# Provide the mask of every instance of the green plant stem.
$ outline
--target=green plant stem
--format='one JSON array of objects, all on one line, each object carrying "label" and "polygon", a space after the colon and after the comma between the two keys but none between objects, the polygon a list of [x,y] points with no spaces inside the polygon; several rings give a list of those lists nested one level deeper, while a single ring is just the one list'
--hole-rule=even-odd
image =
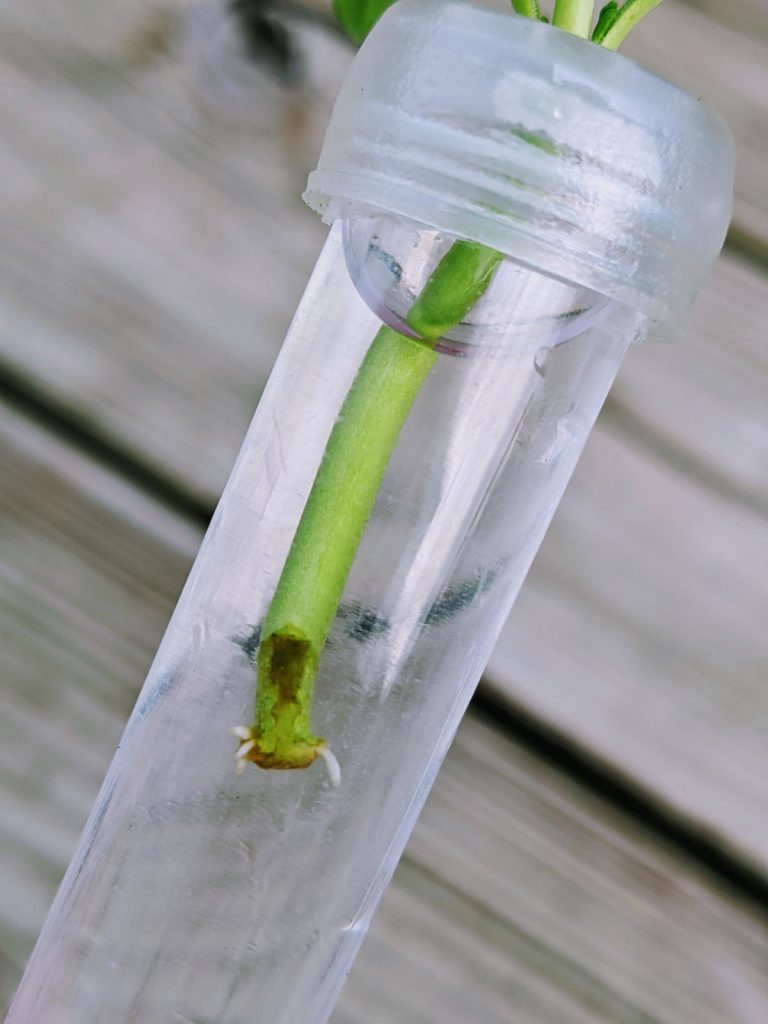
[{"label": "green plant stem", "polygon": [[312,692],[318,660],[393,449],[413,403],[437,358],[433,343],[464,318],[487,288],[502,255],[475,242],[457,241],[443,257],[410,310],[406,322],[423,340],[410,338],[386,326],[380,328],[362,362],[334,426],[263,625],[257,661],[258,677],[254,723],[250,730],[237,731],[243,742],[239,756],[267,768],[300,768],[311,764],[326,744],[311,731]]},{"label": "green plant stem", "polygon": [[546,20],[542,14],[538,0],[511,0],[514,10],[520,15],[531,18],[534,20]]},{"label": "green plant stem", "polygon": [[555,4],[552,19],[553,25],[580,37],[589,38],[594,5],[594,0],[555,0]]},{"label": "green plant stem", "polygon": [[663,0],[627,0],[610,19],[606,29],[600,32],[600,20],[596,27],[593,41],[610,50],[617,50],[632,29],[652,10],[660,4]]},{"label": "green plant stem", "polygon": [[610,0],[601,9],[591,36],[591,41],[600,44],[610,28],[617,19],[619,10],[616,0]]}]

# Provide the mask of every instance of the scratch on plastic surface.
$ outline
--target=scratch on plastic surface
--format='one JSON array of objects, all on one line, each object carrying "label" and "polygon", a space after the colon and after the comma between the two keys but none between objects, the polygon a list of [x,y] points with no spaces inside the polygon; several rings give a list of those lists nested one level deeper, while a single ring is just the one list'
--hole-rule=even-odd
[{"label": "scratch on plastic surface", "polygon": [[192,646],[193,652],[196,656],[200,655],[208,643],[210,638],[210,629],[207,617],[203,617],[202,621],[199,621],[194,624],[192,630]]},{"label": "scratch on plastic surface", "polygon": [[[278,418],[274,409],[271,412],[272,425],[275,437],[278,455],[279,464],[279,468],[282,473],[285,473],[286,462],[283,444],[282,429]],[[270,479],[271,484],[275,482],[276,475]],[[270,465],[270,474],[275,471]]]}]

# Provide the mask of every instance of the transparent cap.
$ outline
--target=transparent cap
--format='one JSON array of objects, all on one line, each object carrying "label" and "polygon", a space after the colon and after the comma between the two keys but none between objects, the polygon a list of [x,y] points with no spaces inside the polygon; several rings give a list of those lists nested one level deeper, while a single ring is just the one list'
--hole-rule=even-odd
[{"label": "transparent cap", "polygon": [[625,57],[531,19],[454,0],[400,0],[383,17],[357,54],[336,103],[317,168],[310,176],[304,199],[326,220],[383,214],[406,216],[443,232],[483,243],[541,271],[584,286],[638,309],[651,320],[653,334],[675,334],[723,242],[730,215],[733,184],[733,143],[726,124],[698,100]]}]

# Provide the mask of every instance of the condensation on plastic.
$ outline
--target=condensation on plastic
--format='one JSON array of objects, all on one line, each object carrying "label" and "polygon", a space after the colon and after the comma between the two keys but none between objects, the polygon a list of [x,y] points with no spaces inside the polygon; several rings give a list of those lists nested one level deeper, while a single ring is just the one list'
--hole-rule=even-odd
[{"label": "condensation on plastic", "polygon": [[673,337],[722,246],[730,214],[733,177],[733,144],[727,125],[704,104],[625,57],[528,18],[452,0],[401,0],[386,13],[361,49],[336,104],[317,169],[310,177],[305,199],[329,222],[367,212],[396,213],[483,243],[547,273],[556,274],[636,308],[650,318],[652,334]]}]

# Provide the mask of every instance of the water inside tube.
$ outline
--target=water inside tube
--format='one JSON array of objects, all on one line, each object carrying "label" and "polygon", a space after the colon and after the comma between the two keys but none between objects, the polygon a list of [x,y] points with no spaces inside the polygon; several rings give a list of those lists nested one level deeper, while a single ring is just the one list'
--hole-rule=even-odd
[{"label": "water inside tube", "polygon": [[[601,324],[610,314],[615,302],[601,294],[537,271],[515,260],[507,259],[499,266],[487,291],[465,320],[445,334],[435,345],[439,352],[462,357],[477,357],[512,346],[517,354],[527,348],[538,360],[540,350],[554,348]],[[343,226],[343,245],[348,272],[361,298],[382,323],[409,337],[419,337],[407,323],[408,312],[426,283],[437,262],[457,239],[426,227],[404,232],[399,220],[389,217],[347,219]]]}]

